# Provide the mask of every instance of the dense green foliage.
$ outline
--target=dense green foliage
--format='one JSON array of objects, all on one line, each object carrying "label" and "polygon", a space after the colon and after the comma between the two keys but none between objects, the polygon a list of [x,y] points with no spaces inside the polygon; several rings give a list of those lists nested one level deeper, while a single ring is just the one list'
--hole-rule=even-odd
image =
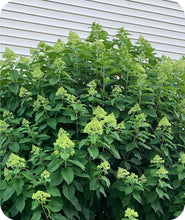
[{"label": "dense green foliage", "polygon": [[122,27],[112,41],[108,39],[108,33],[102,29],[100,25],[93,23],[90,35],[83,43],[75,32],[70,32],[67,43],[63,43],[59,40],[53,47],[41,42],[36,49],[31,49],[31,59],[24,57],[18,58],[11,50],[6,49],[1,62],[1,119],[0,123],[1,163],[2,167],[1,176],[1,205],[5,214],[15,220],[43,220],[104,219],[119,220],[123,219],[140,220],[174,219],[182,212],[185,202],[185,72],[185,57],[177,61],[164,57],[158,58],[150,44],[142,37],[133,45],[128,37],[128,34]]}]

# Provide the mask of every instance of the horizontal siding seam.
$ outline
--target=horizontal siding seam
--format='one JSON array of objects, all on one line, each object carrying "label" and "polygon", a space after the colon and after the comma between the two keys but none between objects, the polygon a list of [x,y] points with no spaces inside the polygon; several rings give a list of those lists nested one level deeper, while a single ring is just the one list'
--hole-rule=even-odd
[{"label": "horizontal siding seam", "polygon": [[[175,30],[164,28],[157,27],[159,28],[148,26],[150,25],[137,25],[137,26],[150,28],[168,31],[172,31],[177,33],[181,33],[181,34],[185,32],[183,31]],[[48,24],[47,26],[45,23],[45,26],[54,27],[59,28],[59,26],[51,25]],[[19,20],[13,19],[8,18],[8,19],[5,20],[11,20],[15,21],[24,22]],[[41,24],[39,23],[35,23],[27,21],[25,22],[23,23]],[[134,24],[134,23],[127,22],[127,24],[135,25]],[[109,20],[111,21],[112,19],[103,18],[105,19],[103,20]],[[0,19],[4,20],[3,19],[5,18],[0,17]],[[87,32],[89,31],[85,31],[83,32]],[[93,16],[88,16],[91,17]],[[95,17],[98,18],[100,17]]]},{"label": "horizontal siding seam", "polygon": [[[80,8],[89,9],[102,12],[109,12],[111,11],[100,10],[102,9],[97,9],[89,8],[84,6],[80,6],[76,5],[76,6],[69,4],[63,3],[59,3],[57,4],[67,5]],[[39,8],[43,9],[47,9],[49,8],[38,6],[27,5],[23,3],[19,3],[11,2],[8,4],[21,5],[26,6]],[[160,13],[157,13],[149,12],[156,15],[159,14],[157,15],[161,15],[165,16],[164,15],[168,17],[181,18],[182,20],[182,17],[175,16],[171,15],[168,15]],[[62,10],[52,9],[48,9],[54,11],[59,11],[59,12]],[[147,12],[144,10],[139,10],[138,9],[135,11]],[[123,14],[119,13],[114,12],[114,14],[122,15]],[[131,9],[128,7],[127,7],[127,8]]]}]

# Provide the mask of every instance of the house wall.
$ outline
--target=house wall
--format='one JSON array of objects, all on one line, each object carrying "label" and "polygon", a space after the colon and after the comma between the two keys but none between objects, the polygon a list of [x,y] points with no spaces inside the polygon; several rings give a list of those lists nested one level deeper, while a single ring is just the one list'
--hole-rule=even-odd
[{"label": "house wall", "polygon": [[19,55],[29,55],[29,47],[36,47],[40,40],[52,45],[60,38],[65,41],[70,30],[75,31],[83,40],[88,36],[92,22],[95,21],[102,25],[104,29],[110,33],[110,37],[113,37],[119,27],[123,27],[131,34],[131,38],[134,43],[138,39],[140,35],[144,36],[152,45],[160,57],[163,53],[164,54],[174,59],[178,59],[183,55],[185,55],[185,15],[182,8],[178,3],[167,0],[77,0],[79,1],[71,0],[12,0],[4,7],[0,16],[0,56],[7,46]]}]

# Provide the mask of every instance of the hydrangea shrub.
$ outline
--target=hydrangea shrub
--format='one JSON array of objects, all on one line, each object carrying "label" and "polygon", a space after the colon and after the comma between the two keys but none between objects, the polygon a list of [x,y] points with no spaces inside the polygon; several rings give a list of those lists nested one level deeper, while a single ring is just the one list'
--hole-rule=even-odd
[{"label": "hydrangea shrub", "polygon": [[121,27],[112,40],[108,40],[108,34],[99,24],[93,23],[91,32],[87,39],[83,42],[75,32],[69,32],[67,44],[59,41],[53,47],[41,42],[36,49],[31,49],[31,58],[23,57],[18,58],[14,52],[7,48],[4,53],[1,62],[1,105],[0,112],[1,172],[0,193],[2,210],[10,218],[16,220],[75,220],[112,219],[116,220],[127,219],[132,220],[161,219],[165,220],[172,219],[180,215],[185,204],[185,57],[175,61],[164,56],[159,59],[150,44],[141,36],[134,45],[130,40],[127,32]]}]

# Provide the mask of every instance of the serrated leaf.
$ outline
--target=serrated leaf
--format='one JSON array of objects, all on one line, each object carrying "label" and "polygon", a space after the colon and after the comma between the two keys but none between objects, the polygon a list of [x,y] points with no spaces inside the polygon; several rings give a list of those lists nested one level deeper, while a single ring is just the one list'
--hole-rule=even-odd
[{"label": "serrated leaf", "polygon": [[73,181],[74,177],[74,173],[71,167],[66,167],[61,169],[61,173],[63,177],[63,178],[67,183],[68,185]]},{"label": "serrated leaf", "polygon": [[49,79],[49,81],[50,85],[54,85],[58,83],[59,82],[59,78],[53,78]]},{"label": "serrated leaf", "polygon": [[47,203],[49,204],[45,206],[52,212],[59,212],[63,207],[63,200],[60,198],[53,198]]},{"label": "serrated leaf", "polygon": [[9,148],[11,151],[16,153],[19,152],[19,144],[16,142],[11,143],[9,144]]},{"label": "serrated leaf", "polygon": [[62,191],[64,195],[67,199],[71,201],[73,199],[75,192],[75,188],[72,184],[68,185],[64,184],[62,188]]},{"label": "serrated leaf", "polygon": [[19,84],[17,83],[11,83],[9,86],[10,91],[15,94],[17,95],[19,91]]},{"label": "serrated leaf", "polygon": [[113,154],[116,159],[121,159],[120,155],[118,151],[113,144],[112,146],[111,144],[110,150],[112,154]]},{"label": "serrated leaf", "polygon": [[99,150],[96,146],[92,146],[88,148],[88,150],[93,159],[96,159],[98,157],[99,153]]},{"label": "serrated leaf", "polygon": [[13,186],[18,196],[19,195],[20,195],[22,191],[22,188],[24,184],[24,181],[21,179],[14,179],[13,184]]},{"label": "serrated leaf", "polygon": [[53,196],[55,197],[59,196],[60,197],[61,196],[60,192],[58,188],[53,186],[49,186],[47,189],[47,192]]},{"label": "serrated leaf", "polygon": [[25,206],[25,196],[21,195],[17,197],[15,205],[16,205],[16,209],[20,212],[22,213],[23,210]]},{"label": "serrated leaf", "polygon": [[85,170],[85,167],[80,161],[76,160],[70,160],[68,161],[78,166],[79,167],[83,170]]},{"label": "serrated leaf", "polygon": [[3,193],[3,202],[7,201],[13,194],[15,191],[16,190],[12,187],[8,187]]},{"label": "serrated leaf", "polygon": [[32,217],[31,220],[40,220],[41,218],[41,211],[37,211],[36,213],[35,211]]},{"label": "serrated leaf", "polygon": [[52,129],[56,130],[56,127],[57,123],[56,119],[52,118],[48,118],[50,119],[47,119],[47,125],[51,127]]}]

